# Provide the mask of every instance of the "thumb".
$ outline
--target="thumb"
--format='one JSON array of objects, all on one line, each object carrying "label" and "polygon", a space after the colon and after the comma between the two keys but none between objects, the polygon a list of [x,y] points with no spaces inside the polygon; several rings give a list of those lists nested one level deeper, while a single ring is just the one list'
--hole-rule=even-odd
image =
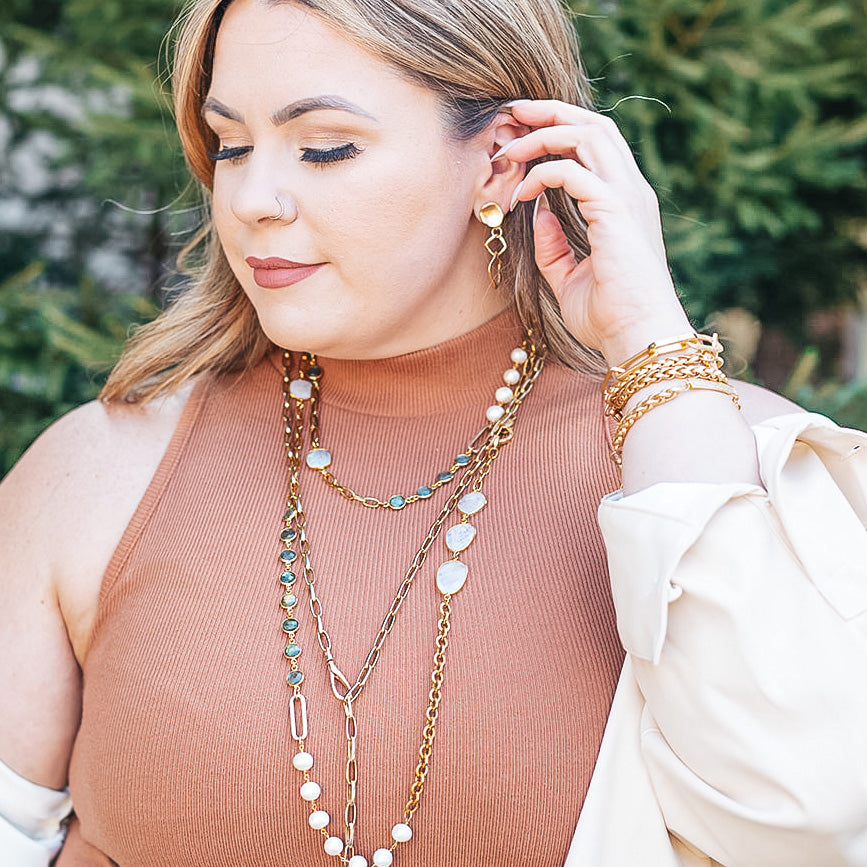
[{"label": "thumb", "polygon": [[550,211],[544,192],[537,198],[533,219],[535,260],[543,276],[557,295],[577,265],[574,253],[556,215]]}]

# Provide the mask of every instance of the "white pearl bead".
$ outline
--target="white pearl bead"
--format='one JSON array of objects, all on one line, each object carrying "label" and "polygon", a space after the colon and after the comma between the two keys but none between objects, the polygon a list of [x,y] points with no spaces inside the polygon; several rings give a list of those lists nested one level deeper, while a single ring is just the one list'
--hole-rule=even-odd
[{"label": "white pearl bead", "polygon": [[321,794],[321,788],[316,782],[305,782],[300,788],[300,796],[306,801],[315,801]]},{"label": "white pearl bead", "polygon": [[380,848],[373,853],[373,864],[377,867],[390,867],[393,862],[393,856],[390,850],[384,848]]},{"label": "white pearl bead", "polygon": [[497,405],[491,405],[486,411],[486,418],[491,422],[497,422],[505,413],[504,407]]},{"label": "white pearl bead", "polygon": [[343,840],[335,835],[326,839],[323,845],[324,851],[329,855],[338,855],[342,852],[344,845]]},{"label": "white pearl bead", "polygon": [[504,386],[497,389],[495,393],[495,400],[500,404],[508,402],[514,397],[514,393],[511,388]]},{"label": "white pearl bead", "polygon": [[526,351],[522,348],[516,348],[512,350],[510,357],[512,362],[517,364],[521,364],[527,361],[528,355]]},{"label": "white pearl bead", "polygon": [[307,771],[311,769],[313,765],[313,757],[310,753],[304,752],[298,752],[293,758],[293,764],[296,769],[300,771]]},{"label": "white pearl bead", "polygon": [[308,820],[310,827],[316,830],[320,830],[326,827],[330,821],[330,816],[326,811],[318,810],[310,814]]},{"label": "white pearl bead", "polygon": [[360,855],[355,855],[347,861],[348,867],[368,867],[368,862],[366,858]]},{"label": "white pearl bead", "polygon": [[506,370],[503,374],[503,379],[507,385],[513,385],[517,384],[520,380],[520,372],[513,368]]},{"label": "white pearl bead", "polygon": [[397,823],[392,830],[392,838],[397,842],[406,842],[410,840],[412,836],[412,829],[406,823]]}]

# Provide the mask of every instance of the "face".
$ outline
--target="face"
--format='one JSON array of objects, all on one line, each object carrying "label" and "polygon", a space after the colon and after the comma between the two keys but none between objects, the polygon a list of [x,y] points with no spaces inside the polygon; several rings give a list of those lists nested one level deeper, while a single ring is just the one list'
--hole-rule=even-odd
[{"label": "face", "polygon": [[391,67],[350,43],[315,15],[291,2],[268,5],[262,0],[233,0],[220,27],[216,43],[211,87],[203,115],[219,139],[213,190],[213,217],[227,259],[255,308],[266,335],[279,346],[344,358],[386,357],[430,346],[470,330],[499,312],[509,300],[488,287],[485,229],[475,218],[490,170],[489,152],[482,141],[455,142],[444,127],[436,95],[401,78]]}]

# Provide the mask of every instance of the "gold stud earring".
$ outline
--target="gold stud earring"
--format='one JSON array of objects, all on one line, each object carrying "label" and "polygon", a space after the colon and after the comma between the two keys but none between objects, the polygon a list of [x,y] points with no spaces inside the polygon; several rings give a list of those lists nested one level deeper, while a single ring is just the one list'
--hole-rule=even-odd
[{"label": "gold stud earring", "polygon": [[501,273],[501,257],[507,248],[507,244],[503,236],[502,225],[505,216],[501,207],[495,202],[488,202],[479,209],[479,219],[486,226],[490,228],[491,232],[484,245],[491,257],[488,267],[489,276],[492,288],[496,289],[499,285]]}]

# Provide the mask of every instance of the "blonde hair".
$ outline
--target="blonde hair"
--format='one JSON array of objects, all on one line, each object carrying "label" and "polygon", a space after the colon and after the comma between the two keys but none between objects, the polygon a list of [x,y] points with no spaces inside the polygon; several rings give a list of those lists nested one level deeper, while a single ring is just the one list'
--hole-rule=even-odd
[{"label": "blonde hair", "polygon": [[[515,98],[551,98],[591,107],[590,89],[579,61],[574,30],[558,0],[267,0],[272,3],[296,2],[312,10],[349,40],[395,67],[408,79],[439,94],[448,132],[458,139],[469,139],[484,129],[504,103]],[[230,268],[209,220],[178,260],[183,270],[196,250],[201,254],[199,266],[187,269],[192,282],[160,316],[135,332],[101,393],[104,400],[146,401],[161,393],[173,391],[191,377],[206,371],[223,372],[239,371],[257,364],[272,345],[262,332],[254,310]],[[216,34],[230,0],[194,0],[176,24],[173,79],[176,119],[187,163],[204,188],[207,201],[212,186],[214,165],[207,155],[219,145],[201,117],[201,108],[209,87]],[[513,291],[521,319],[546,343],[550,356],[573,368],[599,372],[600,356],[577,342],[564,326],[554,294],[536,267],[533,254],[532,205],[521,204],[503,223],[508,249],[501,275],[501,285]],[[574,202],[559,189],[546,195],[579,259],[588,254],[586,227]]]}]

